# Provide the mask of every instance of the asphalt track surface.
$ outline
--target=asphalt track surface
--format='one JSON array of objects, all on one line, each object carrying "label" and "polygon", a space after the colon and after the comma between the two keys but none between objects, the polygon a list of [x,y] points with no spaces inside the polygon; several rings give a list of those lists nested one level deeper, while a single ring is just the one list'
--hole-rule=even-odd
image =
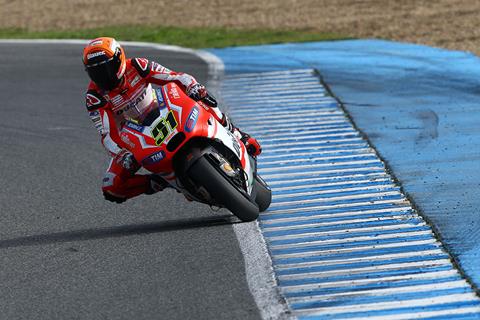
[{"label": "asphalt track surface", "polygon": [[[259,319],[260,315],[245,280],[244,261],[231,225],[237,221],[226,212],[214,213],[207,207],[186,202],[182,196],[170,191],[151,196],[141,196],[122,205],[111,204],[103,200],[100,190],[102,175],[108,164],[108,157],[99,141],[99,137],[84,108],[84,92],[88,81],[81,65],[81,44],[2,44],[0,48],[0,106],[2,121],[0,128],[0,209],[1,213],[0,236],[0,293],[0,319]],[[206,81],[207,64],[192,54],[126,47],[128,55],[152,58],[173,69],[191,73],[201,82]]]}]

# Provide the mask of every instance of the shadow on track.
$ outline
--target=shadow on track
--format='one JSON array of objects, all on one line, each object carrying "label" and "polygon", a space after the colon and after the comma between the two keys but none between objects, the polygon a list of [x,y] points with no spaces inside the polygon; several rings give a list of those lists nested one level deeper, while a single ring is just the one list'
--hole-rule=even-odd
[{"label": "shadow on track", "polygon": [[187,219],[172,220],[168,221],[155,223],[135,224],[121,226],[90,229],[85,229],[45,234],[20,237],[10,239],[0,240],[0,249],[9,248],[41,245],[77,241],[83,241],[119,237],[172,231],[231,224],[242,223],[232,215],[222,215],[222,216]]}]

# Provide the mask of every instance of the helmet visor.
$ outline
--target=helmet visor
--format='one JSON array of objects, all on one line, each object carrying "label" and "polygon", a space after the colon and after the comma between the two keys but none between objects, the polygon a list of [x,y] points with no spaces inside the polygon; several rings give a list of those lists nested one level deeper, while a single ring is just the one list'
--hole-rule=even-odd
[{"label": "helmet visor", "polygon": [[121,63],[119,58],[116,54],[115,56],[105,61],[86,66],[86,70],[91,80],[97,84],[101,88],[105,90],[111,90],[118,86],[120,80],[117,76]]}]

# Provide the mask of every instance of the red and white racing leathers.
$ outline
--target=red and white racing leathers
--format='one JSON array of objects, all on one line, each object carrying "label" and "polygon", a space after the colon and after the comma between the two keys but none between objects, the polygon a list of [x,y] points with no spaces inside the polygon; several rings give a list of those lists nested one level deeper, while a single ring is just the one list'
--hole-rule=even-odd
[{"label": "red and white racing leathers", "polygon": [[[91,81],[86,94],[86,105],[91,119],[101,135],[101,139],[103,144],[112,157],[109,167],[104,177],[102,188],[106,198],[124,200],[145,193],[151,192],[150,180],[148,175],[134,174],[141,167],[136,163],[128,168],[125,164],[125,143],[121,140],[119,131],[127,118],[141,121],[158,105],[151,84],[162,85],[172,81],[179,85],[188,95],[192,88],[198,88],[198,83],[193,76],[183,73],[179,73],[172,71],[157,63],[143,58],[127,59],[125,75],[119,87],[111,91],[102,91]],[[217,108],[210,108],[210,112],[223,124],[227,121],[226,116]]]}]

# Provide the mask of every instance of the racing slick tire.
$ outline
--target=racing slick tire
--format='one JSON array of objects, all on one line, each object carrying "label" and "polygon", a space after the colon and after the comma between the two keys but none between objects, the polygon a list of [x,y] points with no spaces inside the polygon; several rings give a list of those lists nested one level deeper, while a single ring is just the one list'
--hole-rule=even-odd
[{"label": "racing slick tire", "polygon": [[190,178],[197,184],[204,187],[208,192],[218,203],[222,204],[241,220],[247,222],[257,219],[259,215],[259,209],[257,205],[251,202],[224,177],[205,156],[201,156],[191,167],[189,171]]},{"label": "racing slick tire", "polygon": [[263,211],[267,210],[271,203],[272,197],[271,190],[266,183],[261,177],[257,175],[255,181],[255,186],[257,194],[255,200],[259,208],[260,213],[261,212],[265,212]]}]

